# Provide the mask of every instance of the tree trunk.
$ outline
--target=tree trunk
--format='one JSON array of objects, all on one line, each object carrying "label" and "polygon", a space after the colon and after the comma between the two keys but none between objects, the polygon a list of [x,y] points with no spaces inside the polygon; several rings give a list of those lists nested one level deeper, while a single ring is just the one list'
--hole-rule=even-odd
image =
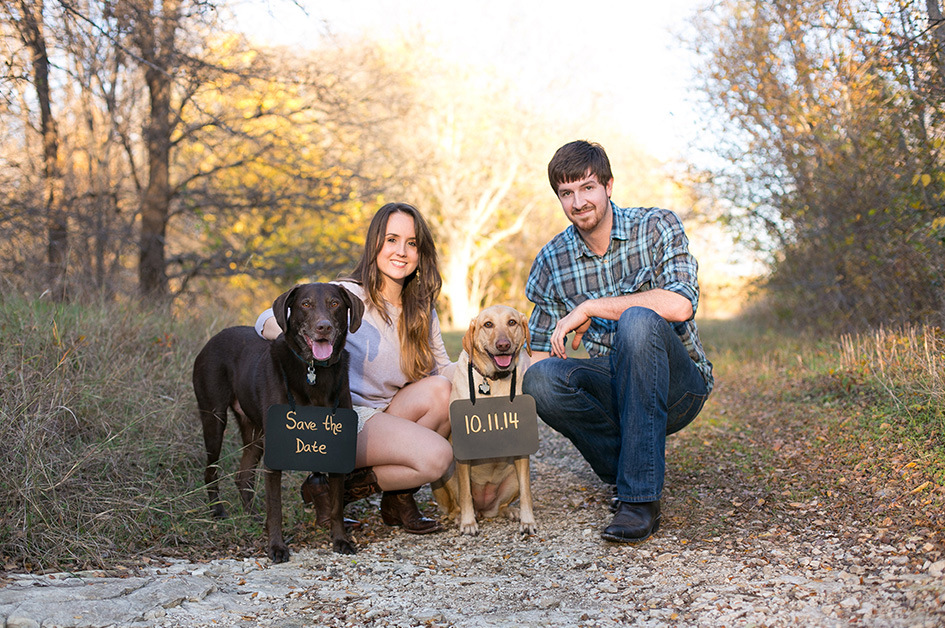
[{"label": "tree trunk", "polygon": [[930,32],[936,44],[934,48],[933,60],[938,71],[940,80],[945,84],[945,21],[938,0],[926,0],[927,12],[930,24]]},{"label": "tree trunk", "polygon": [[446,261],[443,285],[443,292],[448,301],[448,320],[444,321],[446,329],[455,330],[465,330],[478,312],[479,304],[478,295],[470,294],[469,283],[469,247],[462,247],[462,249],[454,251]]},{"label": "tree trunk", "polygon": [[35,88],[40,111],[43,154],[44,211],[47,234],[47,258],[48,270],[46,278],[54,294],[61,296],[65,286],[66,256],[68,241],[68,219],[62,208],[61,194],[62,180],[58,161],[59,142],[57,126],[52,113],[49,79],[49,61],[43,29],[43,0],[18,0],[21,19],[16,22],[22,40],[30,51]]},{"label": "tree trunk", "polygon": [[178,0],[168,0],[163,3],[163,10],[152,15],[150,11],[144,9],[138,13],[136,26],[138,44],[147,67],[145,75],[150,97],[150,111],[146,137],[149,167],[149,178],[142,202],[140,239],[139,244],[139,291],[145,297],[164,299],[168,294],[168,282],[166,271],[165,238],[171,203],[170,168],[170,152],[172,127],[170,114],[173,59],[180,8]]},{"label": "tree trunk", "polygon": [[162,70],[149,68],[146,74],[150,97],[150,116],[147,134],[147,143],[149,166],[149,179],[142,203],[139,251],[139,290],[143,296],[162,298],[167,297],[168,289],[165,262],[165,240],[170,201],[170,79]]}]

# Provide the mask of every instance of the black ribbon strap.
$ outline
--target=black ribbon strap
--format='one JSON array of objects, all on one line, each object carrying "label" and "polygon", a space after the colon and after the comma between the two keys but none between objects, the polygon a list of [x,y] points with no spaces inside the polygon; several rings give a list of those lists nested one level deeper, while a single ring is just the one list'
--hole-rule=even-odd
[{"label": "black ribbon strap", "polygon": [[470,398],[472,405],[475,405],[475,390],[473,372],[473,366],[471,357],[468,362],[468,374],[469,392]]},{"label": "black ribbon strap", "polygon": [[293,412],[296,410],[296,406],[294,398],[291,392],[290,386],[288,380],[284,367],[280,363],[280,369],[282,373],[288,400],[290,408]]},{"label": "black ribbon strap", "polygon": [[[288,402],[292,411],[296,411],[296,405],[288,380],[286,372],[283,366],[280,363],[280,370],[281,370],[285,386]],[[332,407],[332,416],[335,415],[340,404],[341,398],[340,392],[336,398]]]}]

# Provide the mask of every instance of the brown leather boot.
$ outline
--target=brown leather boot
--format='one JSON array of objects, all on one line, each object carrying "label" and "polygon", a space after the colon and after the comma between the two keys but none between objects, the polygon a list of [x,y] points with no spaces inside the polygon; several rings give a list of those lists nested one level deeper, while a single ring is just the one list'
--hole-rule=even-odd
[{"label": "brown leather boot", "polygon": [[[327,477],[323,474],[319,473],[311,473],[304,481],[300,489],[303,502],[307,505],[314,508],[316,512],[316,524],[327,529],[330,525],[331,501]],[[349,526],[349,520],[345,519],[345,525]]]},{"label": "brown leather boot", "polygon": [[[301,494],[304,503],[315,508],[316,512],[316,523],[323,527],[329,527],[331,504],[327,477],[320,473],[311,473],[301,485]],[[345,477],[344,505],[382,491],[377,484],[376,477],[371,467],[356,469]],[[359,528],[361,522],[345,517],[344,522],[345,527]]]},{"label": "brown leather boot", "polygon": [[366,498],[382,491],[377,483],[377,479],[372,467],[363,467],[354,470],[345,477],[345,485],[344,500],[345,504],[351,503],[358,500]]},{"label": "brown leather boot", "polygon": [[402,526],[404,531],[414,534],[427,534],[443,531],[444,527],[436,520],[423,517],[420,512],[413,496],[420,488],[397,491],[384,491],[381,501],[381,515],[385,524],[393,526]]}]

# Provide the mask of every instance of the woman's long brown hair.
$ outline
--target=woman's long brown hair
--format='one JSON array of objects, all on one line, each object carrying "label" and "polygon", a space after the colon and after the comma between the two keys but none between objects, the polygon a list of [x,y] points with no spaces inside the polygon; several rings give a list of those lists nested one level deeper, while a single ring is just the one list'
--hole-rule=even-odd
[{"label": "woman's long brown hair", "polygon": [[432,373],[436,365],[431,344],[432,319],[435,303],[441,289],[442,281],[438,268],[436,248],[430,229],[418,210],[411,205],[403,203],[389,203],[380,208],[372,219],[367,232],[364,251],[351,277],[364,287],[371,303],[390,324],[390,315],[382,292],[384,279],[377,266],[377,256],[383,245],[389,218],[394,213],[402,213],[412,217],[414,222],[418,255],[418,268],[404,280],[402,296],[402,312],[398,325],[401,349],[401,368],[410,381],[416,381]]}]

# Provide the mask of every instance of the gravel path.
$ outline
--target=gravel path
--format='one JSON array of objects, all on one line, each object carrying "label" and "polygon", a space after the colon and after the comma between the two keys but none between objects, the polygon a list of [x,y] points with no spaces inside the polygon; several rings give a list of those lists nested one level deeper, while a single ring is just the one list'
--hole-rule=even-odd
[{"label": "gravel path", "polygon": [[[360,552],[355,556],[338,556],[327,550],[327,534],[319,534],[320,546],[297,547],[289,564],[273,565],[263,558],[199,563],[165,560],[138,571],[15,576],[0,589],[0,627],[17,628],[60,626],[269,626],[285,628],[308,626],[603,626],[945,626],[945,561],[918,537],[894,538],[871,532],[854,520],[832,521],[806,516],[805,504],[795,504],[798,517],[775,516],[770,503],[726,504],[726,511],[691,512],[694,494],[714,490],[669,472],[664,500],[664,526],[658,534],[638,547],[603,543],[598,531],[609,522],[609,489],[600,483],[571,445],[542,426],[542,448],[533,460],[533,483],[540,530],[534,537],[519,539],[512,521],[487,521],[477,538],[460,537],[454,525],[440,535],[418,538],[384,526],[377,514],[377,498],[358,509],[366,525],[354,536]],[[692,532],[696,517],[725,519],[714,537]],[[671,449],[686,438],[702,438],[692,427],[672,439]],[[418,497],[431,499],[427,488]]]}]

